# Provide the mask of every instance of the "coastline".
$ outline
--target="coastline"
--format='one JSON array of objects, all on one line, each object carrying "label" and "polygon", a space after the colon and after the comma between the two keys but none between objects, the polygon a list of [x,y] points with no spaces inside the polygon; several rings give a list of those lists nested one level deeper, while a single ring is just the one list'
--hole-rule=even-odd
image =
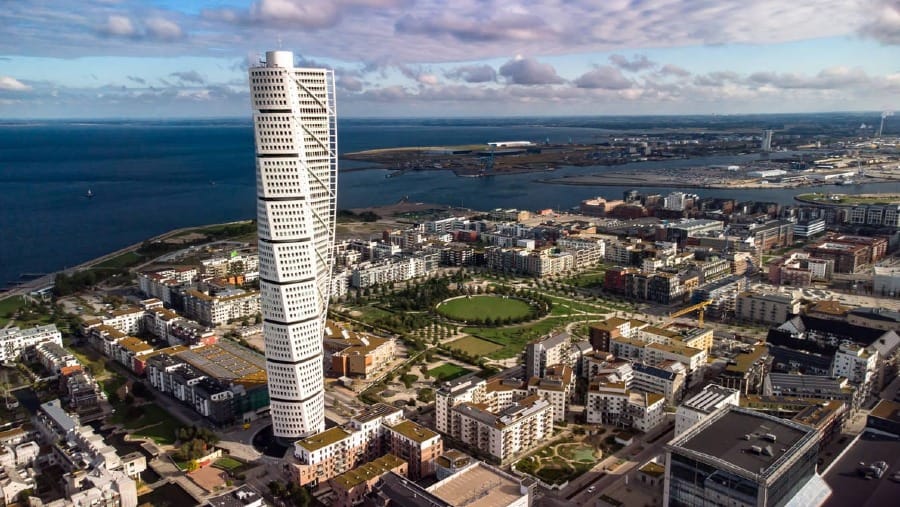
[{"label": "coastline", "polygon": [[69,274],[93,267],[106,261],[124,254],[136,251],[146,242],[163,241],[172,237],[198,230],[219,226],[244,223],[253,219],[242,220],[178,228],[146,239],[81,263],[76,266],[55,271],[45,274],[41,277],[26,281],[19,285],[5,288],[0,291],[0,299],[24,295],[52,284],[58,274]]}]

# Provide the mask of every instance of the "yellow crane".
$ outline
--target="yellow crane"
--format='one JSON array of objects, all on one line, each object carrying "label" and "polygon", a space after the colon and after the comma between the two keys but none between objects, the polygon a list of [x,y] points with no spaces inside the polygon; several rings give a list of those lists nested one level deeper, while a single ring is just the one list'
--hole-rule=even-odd
[{"label": "yellow crane", "polygon": [[669,314],[670,322],[676,318],[697,311],[698,313],[698,323],[702,328],[704,321],[704,317],[705,307],[711,304],[712,300],[706,300],[699,303],[678,310]]}]

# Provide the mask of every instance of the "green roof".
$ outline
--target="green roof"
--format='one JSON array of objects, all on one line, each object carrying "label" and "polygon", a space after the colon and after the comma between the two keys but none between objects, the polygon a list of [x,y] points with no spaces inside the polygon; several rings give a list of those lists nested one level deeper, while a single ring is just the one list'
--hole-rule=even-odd
[{"label": "green roof", "polygon": [[408,438],[417,442],[421,443],[431,439],[437,436],[437,433],[414,422],[406,420],[393,426],[389,426],[392,430],[403,435]]},{"label": "green roof", "polygon": [[405,464],[406,461],[392,454],[387,454],[381,457],[335,477],[332,480],[334,484],[346,490],[350,490],[363,483],[375,478],[379,478],[383,475]]},{"label": "green roof", "polygon": [[306,449],[307,451],[312,452],[333,444],[346,438],[351,434],[339,427],[334,427],[306,438],[298,441],[297,444]]}]

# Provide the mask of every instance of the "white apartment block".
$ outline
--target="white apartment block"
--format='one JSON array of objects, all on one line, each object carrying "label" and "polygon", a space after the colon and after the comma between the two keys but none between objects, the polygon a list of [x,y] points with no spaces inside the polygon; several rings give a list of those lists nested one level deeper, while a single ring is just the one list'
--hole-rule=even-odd
[{"label": "white apartment block", "polygon": [[337,197],[337,122],[335,103],[334,72],[326,69],[294,68],[294,54],[287,51],[269,51],[264,62],[248,69],[256,151],[258,248],[262,315],[269,385],[279,396],[272,396],[270,407],[275,437],[289,441],[324,430],[323,330],[330,298]]},{"label": "white apartment block", "polygon": [[258,253],[243,252],[228,256],[224,256],[207,259],[201,261],[201,270],[204,275],[215,277],[224,277],[230,275],[242,275],[246,281],[252,281],[258,278],[259,261],[259,257]]},{"label": "white apartment block", "polygon": [[632,428],[641,432],[646,432],[663,422],[665,415],[665,399],[663,395],[652,393],[635,393],[628,389],[624,382],[592,382],[589,387],[585,409],[585,418],[588,423],[613,425],[624,428]]},{"label": "white apartment block", "polygon": [[792,294],[762,294],[750,292],[745,292],[738,295],[735,308],[736,317],[741,320],[769,324],[781,324],[788,320],[789,316],[798,314],[800,310],[800,299]]},{"label": "white apartment block", "polygon": [[217,295],[211,295],[192,289],[185,292],[184,302],[186,315],[204,325],[212,327],[225,324],[233,320],[253,316],[260,312],[260,293],[256,291],[231,290]]},{"label": "white apartment block", "polygon": [[848,379],[851,383],[866,387],[870,386],[876,375],[878,362],[878,354],[877,350],[871,350],[852,343],[842,343],[835,353],[832,364],[831,375],[834,377],[843,377]]},{"label": "white apartment block", "polygon": [[427,275],[426,260],[420,257],[399,257],[375,262],[369,262],[361,263],[352,270],[350,285],[357,288],[364,288],[379,284],[403,281]]},{"label": "white apartment block", "polygon": [[35,352],[40,363],[50,372],[54,374],[58,374],[62,368],[80,364],[73,354],[65,349],[59,344],[53,341],[46,341],[35,346]]},{"label": "white apartment block", "polygon": [[616,337],[609,340],[610,351],[617,357],[622,358],[655,366],[666,361],[676,361],[684,365],[689,375],[706,365],[708,355],[705,350],[674,344],[670,345],[662,343],[649,343],[641,340],[622,337]]},{"label": "white apartment block", "polygon": [[[555,416],[554,404],[559,411],[560,403],[564,404],[567,396],[564,392],[572,387],[564,387],[560,390],[542,388],[535,382],[532,393],[528,382],[524,387],[520,380],[512,379],[486,381],[476,377],[464,377],[445,384],[436,394],[436,426],[439,431],[472,447],[493,456],[502,461],[537,445],[552,434],[552,427]],[[546,395],[550,401],[541,397]],[[558,399],[554,400],[554,393]]]},{"label": "white apartment block", "polygon": [[21,329],[17,327],[11,327],[0,330],[0,363],[12,362],[16,361],[24,350],[44,342],[50,341],[62,347],[62,336],[59,330],[52,324],[51,324],[31,328]]},{"label": "white apartment block", "polygon": [[141,331],[144,314],[144,309],[140,308],[125,308],[127,309],[116,310],[101,318],[103,324],[114,328],[126,334],[133,335],[137,334]]},{"label": "white apartment block", "polygon": [[704,419],[717,410],[727,405],[739,406],[740,391],[710,383],[701,392],[687,400],[679,406],[676,411],[675,437],[681,435],[691,427]]},{"label": "white apartment block", "polygon": [[526,378],[536,377],[542,377],[547,367],[551,365],[560,364],[570,364],[571,335],[565,332],[555,334],[543,337],[527,344],[525,352],[526,356],[525,367],[526,365]]}]

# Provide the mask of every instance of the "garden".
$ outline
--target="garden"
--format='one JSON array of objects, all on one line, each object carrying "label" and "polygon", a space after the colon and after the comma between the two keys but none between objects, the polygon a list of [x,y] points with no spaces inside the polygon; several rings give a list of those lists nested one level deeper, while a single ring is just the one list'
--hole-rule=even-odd
[{"label": "garden", "polygon": [[591,469],[602,457],[602,452],[583,442],[557,442],[544,447],[532,454],[521,459],[514,464],[514,468],[519,471],[533,476],[548,484],[554,485],[563,484],[577,477]]}]

